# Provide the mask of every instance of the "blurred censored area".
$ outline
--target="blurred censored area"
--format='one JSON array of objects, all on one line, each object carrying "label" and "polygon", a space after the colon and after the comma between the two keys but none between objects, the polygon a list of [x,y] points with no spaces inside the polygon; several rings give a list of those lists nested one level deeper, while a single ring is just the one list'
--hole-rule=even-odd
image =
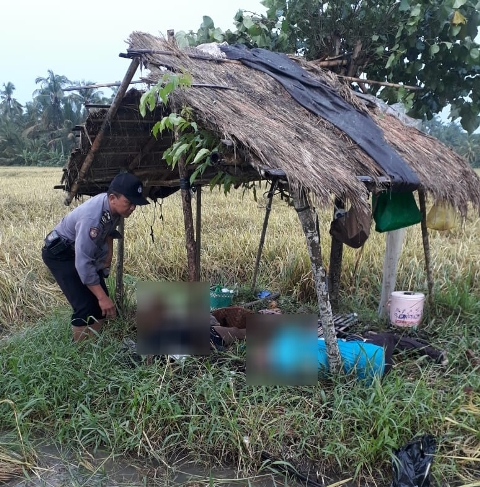
[{"label": "blurred censored area", "polygon": [[315,385],[318,380],[318,316],[313,315],[252,315],[247,318],[246,376],[247,385]]},{"label": "blurred censored area", "polygon": [[137,282],[137,353],[144,355],[172,355],[176,354],[195,355],[208,355],[210,351],[210,334],[209,287],[207,283],[165,282]]}]

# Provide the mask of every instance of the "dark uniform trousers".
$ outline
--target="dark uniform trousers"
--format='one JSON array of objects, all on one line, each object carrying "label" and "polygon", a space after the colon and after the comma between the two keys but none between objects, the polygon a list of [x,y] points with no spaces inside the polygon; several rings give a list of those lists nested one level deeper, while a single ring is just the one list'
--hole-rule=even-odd
[{"label": "dark uniform trousers", "polygon": [[[73,249],[68,249],[57,255],[52,254],[45,246],[42,250],[42,259],[53,275],[59,286],[73,309],[72,320],[71,322],[73,326],[83,326],[90,325],[104,318],[96,297],[81,280],[75,266],[75,254]],[[108,292],[102,272],[99,270],[100,284],[108,296]]]}]

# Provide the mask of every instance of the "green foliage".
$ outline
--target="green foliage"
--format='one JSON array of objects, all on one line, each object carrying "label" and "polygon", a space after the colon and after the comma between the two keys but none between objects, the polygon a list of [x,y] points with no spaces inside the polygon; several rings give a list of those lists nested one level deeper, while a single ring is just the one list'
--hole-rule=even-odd
[{"label": "green foliage", "polygon": [[[65,164],[69,154],[74,147],[75,138],[72,132],[73,126],[82,123],[86,117],[85,103],[101,103],[107,101],[98,90],[91,88],[80,88],[76,94],[72,93],[66,96],[63,91],[63,87],[70,82],[65,76],[56,75],[49,69],[47,78],[39,77],[35,81],[41,86],[35,91],[33,100],[22,106],[14,97],[15,86],[10,82],[4,83],[3,88],[0,92],[0,165],[53,166],[61,166]],[[94,83],[82,81],[74,83],[81,85],[89,85]]]},{"label": "green foliage", "polygon": [[[180,114],[173,112],[164,117],[153,126],[152,133],[156,138],[165,131],[177,132],[176,141],[164,152],[163,158],[173,169],[183,157],[186,165],[195,166],[190,175],[190,184],[193,184],[198,177],[203,175],[207,169],[212,167],[211,154],[218,151],[218,140],[210,131],[199,129],[197,123],[193,121],[190,107],[183,107]],[[166,73],[156,85],[142,95],[140,102],[140,112],[144,117],[148,108],[152,112],[159,102],[166,105],[172,92],[179,88],[187,88],[191,86],[192,80],[188,72],[178,75],[171,73]],[[211,189],[217,185],[223,185],[225,193],[229,191],[236,180],[234,177],[219,170],[210,182]],[[211,24],[204,19],[205,28]]]},{"label": "green foliage", "polygon": [[235,17],[236,31],[221,32],[209,17],[205,17],[198,32],[180,32],[177,37],[181,45],[194,45],[205,42],[224,41],[283,52],[303,54],[308,60],[340,57],[348,63],[333,69],[343,75],[364,76],[369,79],[388,81],[421,87],[419,91],[412,92],[373,85],[370,91],[390,103],[403,102],[410,110],[410,115],[429,119],[449,104],[452,108],[450,116],[452,120],[459,118],[464,129],[471,133],[479,126],[480,94],[480,45],[475,41],[480,23],[479,3],[475,0],[404,0],[393,2],[389,0],[365,1],[336,0],[332,2],[320,2],[316,0],[262,0],[262,4],[268,9],[265,16],[239,10]]},{"label": "green foliage", "polygon": [[435,117],[428,121],[423,122],[423,130],[430,135],[438,139],[445,144],[450,147],[463,157],[474,167],[480,167],[480,134],[476,133],[470,135],[465,131],[456,122],[442,123],[439,117]]},{"label": "green foliage", "polygon": [[179,75],[171,73],[166,73],[159,81],[156,85],[142,95],[140,102],[140,112],[144,118],[148,107],[149,111],[153,111],[160,100],[165,105],[167,104],[170,93],[179,88],[185,88],[191,86],[192,81],[190,73],[183,73]]}]

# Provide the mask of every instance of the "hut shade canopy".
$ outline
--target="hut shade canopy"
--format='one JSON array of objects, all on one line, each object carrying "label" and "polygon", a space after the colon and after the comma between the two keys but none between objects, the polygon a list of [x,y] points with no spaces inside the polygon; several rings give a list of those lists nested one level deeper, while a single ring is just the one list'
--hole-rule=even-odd
[{"label": "hut shade canopy", "polygon": [[[198,125],[231,144],[226,149],[229,162],[228,171],[245,181],[261,179],[261,169],[282,169],[290,184],[310,190],[319,204],[331,204],[333,195],[349,200],[354,205],[365,206],[365,186],[357,177],[368,176],[378,186],[388,177],[377,163],[343,132],[324,119],[314,115],[298,104],[279,83],[264,73],[247,67],[239,62],[222,59],[197,49],[180,50],[166,40],[145,33],[133,32],[129,39],[129,54],[141,56],[143,65],[150,71],[143,77],[147,84],[155,84],[164,76],[165,68],[174,72],[188,71],[196,86],[171,93],[172,106],[189,106]],[[299,64],[331,86],[356,109],[368,112],[374,121],[383,131],[385,141],[398,152],[419,177],[421,187],[436,199],[447,200],[464,214],[470,203],[480,209],[480,179],[465,160],[435,139],[403,123],[395,117],[381,113],[377,107],[360,99],[331,73],[320,70],[299,59]],[[148,192],[153,195],[157,186],[178,186],[178,173],[170,169],[162,158],[163,151],[172,144],[173,134],[164,132],[157,140],[152,138],[151,129],[156,121],[170,111],[170,107],[159,106],[143,118],[139,113],[138,104],[141,93],[132,89],[126,95],[103,143],[84,181],[80,182],[78,194],[95,194],[104,189],[120,170],[130,170],[143,179]],[[71,157],[65,169],[64,181],[67,191],[72,185],[107,109],[91,111],[84,127],[80,127],[80,147]],[[214,168],[202,176],[201,184],[205,184],[215,175]]]}]

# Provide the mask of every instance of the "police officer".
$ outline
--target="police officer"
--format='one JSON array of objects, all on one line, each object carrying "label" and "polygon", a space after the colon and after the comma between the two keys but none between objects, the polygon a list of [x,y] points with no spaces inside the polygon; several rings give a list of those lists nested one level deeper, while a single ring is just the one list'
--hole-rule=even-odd
[{"label": "police officer", "polygon": [[47,235],[42,253],[42,257],[73,309],[71,322],[74,341],[80,341],[92,334],[92,330],[98,333],[102,326],[104,319],[116,317],[115,306],[108,293],[104,278],[108,276],[113,254],[113,239],[120,236],[116,229],[121,217],[128,218],[138,205],[145,205],[149,203],[143,196],[143,185],[137,177],[129,173],[123,173],[116,176],[110,184],[108,191],[91,198],[73,210]]}]

